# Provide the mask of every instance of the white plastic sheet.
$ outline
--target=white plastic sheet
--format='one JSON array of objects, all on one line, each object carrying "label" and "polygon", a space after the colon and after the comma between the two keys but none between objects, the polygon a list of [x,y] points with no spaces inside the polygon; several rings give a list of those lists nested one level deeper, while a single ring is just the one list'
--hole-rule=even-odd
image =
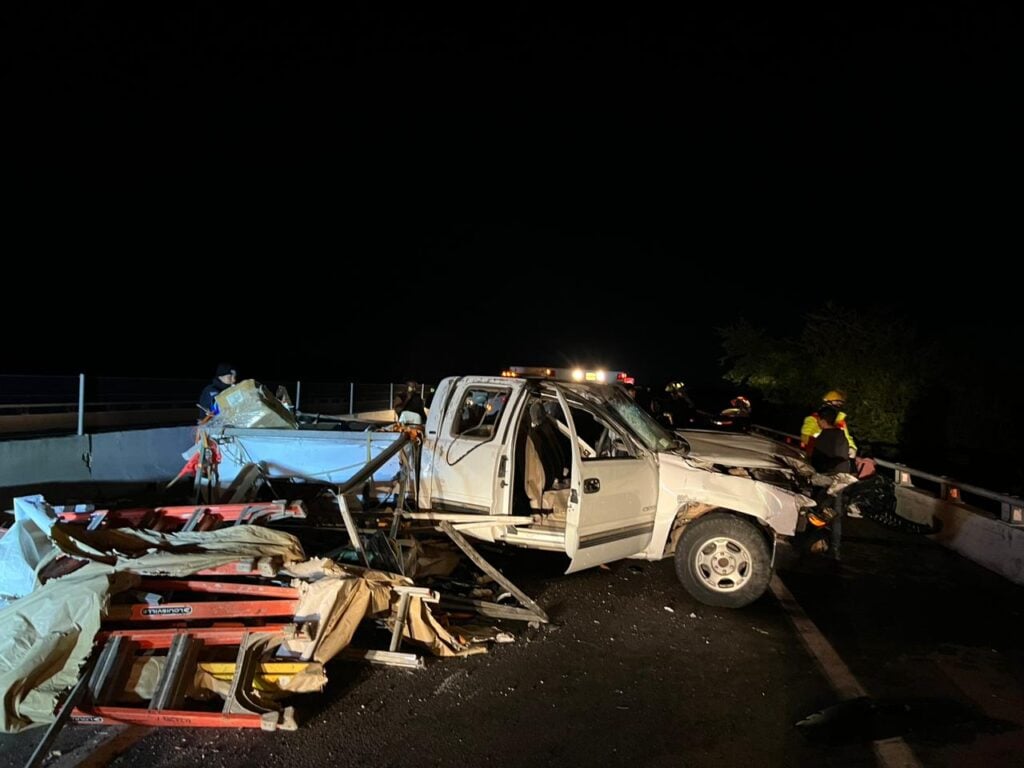
[{"label": "white plastic sheet", "polygon": [[14,498],[14,510],[15,522],[0,540],[0,609],[13,600],[29,594],[40,585],[36,571],[39,564],[54,547],[48,534],[58,518],[41,494]]}]

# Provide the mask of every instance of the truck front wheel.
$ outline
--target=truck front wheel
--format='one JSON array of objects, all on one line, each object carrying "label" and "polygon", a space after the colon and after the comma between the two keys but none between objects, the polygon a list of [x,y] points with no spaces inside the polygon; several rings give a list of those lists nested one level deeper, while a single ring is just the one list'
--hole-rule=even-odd
[{"label": "truck front wheel", "polygon": [[686,525],[675,553],[675,566],[677,575],[684,588],[699,601],[712,606],[739,608],[748,605],[764,593],[771,577],[771,565],[768,544],[754,523],[734,514],[715,512],[703,516]]}]

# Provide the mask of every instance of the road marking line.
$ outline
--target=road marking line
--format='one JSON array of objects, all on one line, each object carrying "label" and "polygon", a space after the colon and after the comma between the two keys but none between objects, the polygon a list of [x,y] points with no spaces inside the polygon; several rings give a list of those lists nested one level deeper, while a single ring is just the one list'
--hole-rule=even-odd
[{"label": "road marking line", "polygon": [[[833,647],[805,612],[778,576],[774,574],[770,587],[777,600],[786,612],[805,646],[814,658],[832,687],[841,699],[865,698],[868,694]],[[886,768],[922,768],[913,752],[901,737],[872,742],[872,746],[880,765]]]}]

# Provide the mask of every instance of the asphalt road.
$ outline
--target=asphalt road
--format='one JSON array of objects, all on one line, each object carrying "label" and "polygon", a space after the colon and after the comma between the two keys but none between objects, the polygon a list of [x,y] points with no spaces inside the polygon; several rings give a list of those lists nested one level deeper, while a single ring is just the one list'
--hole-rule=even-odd
[{"label": "asphalt road", "polygon": [[[1020,635],[1023,590],[924,539],[891,533],[865,521],[849,521],[842,564],[781,554],[780,579],[810,621],[800,634],[785,604],[771,594],[741,611],[708,608],[691,599],[677,583],[671,562],[647,563],[628,561],[570,576],[557,575],[558,559],[520,552],[495,561],[548,611],[554,623],[535,630],[512,624],[517,641],[467,659],[431,660],[425,670],[410,671],[334,661],[326,691],[293,699],[301,726],[293,732],[155,729],[133,743],[111,764],[146,768],[326,765],[357,766],[713,766],[1001,766],[1020,765],[1024,751],[1024,656]],[[92,747],[82,744],[110,730],[70,726],[61,733],[46,766],[71,766]],[[41,734],[41,730],[0,738],[1,764],[21,767]],[[843,702],[836,688],[836,664],[855,680],[868,699]],[[833,667],[821,666],[820,647],[835,651]],[[819,656],[807,649],[808,631],[815,635]]]}]

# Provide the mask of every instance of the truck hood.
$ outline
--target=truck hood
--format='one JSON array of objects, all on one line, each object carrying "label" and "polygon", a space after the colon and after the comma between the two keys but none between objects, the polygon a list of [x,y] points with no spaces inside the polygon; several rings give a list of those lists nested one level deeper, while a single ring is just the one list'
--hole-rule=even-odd
[{"label": "truck hood", "polygon": [[690,430],[678,430],[677,434],[686,440],[690,447],[689,456],[702,461],[731,467],[776,469],[792,465],[794,460],[806,462],[803,452],[796,448],[764,437],[748,434]]}]

